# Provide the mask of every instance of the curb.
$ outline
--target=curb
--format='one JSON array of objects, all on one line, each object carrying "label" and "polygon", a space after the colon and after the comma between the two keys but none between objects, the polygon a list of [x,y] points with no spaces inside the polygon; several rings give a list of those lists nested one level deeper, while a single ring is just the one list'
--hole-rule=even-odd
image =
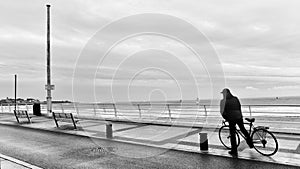
[{"label": "curb", "polygon": [[[6,155],[4,155],[0,153],[0,158],[4,159],[11,162],[22,166],[27,168],[34,169],[44,169],[39,167],[38,167],[34,165],[28,163],[14,158]],[[0,167],[1,169],[1,165]]]}]

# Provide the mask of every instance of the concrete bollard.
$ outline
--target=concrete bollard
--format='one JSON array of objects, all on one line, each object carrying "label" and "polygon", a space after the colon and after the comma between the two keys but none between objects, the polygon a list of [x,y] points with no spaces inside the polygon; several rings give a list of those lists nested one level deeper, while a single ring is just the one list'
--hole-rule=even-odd
[{"label": "concrete bollard", "polygon": [[110,122],[106,124],[106,138],[110,138],[109,139],[113,138],[112,124]]},{"label": "concrete bollard", "polygon": [[208,142],[207,133],[199,133],[200,139],[200,150],[203,151],[203,150],[206,151],[208,150]]}]

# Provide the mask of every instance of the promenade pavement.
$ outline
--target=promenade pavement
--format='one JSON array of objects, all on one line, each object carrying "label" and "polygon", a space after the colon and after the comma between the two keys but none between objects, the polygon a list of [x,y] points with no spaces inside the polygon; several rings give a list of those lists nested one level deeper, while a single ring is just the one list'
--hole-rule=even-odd
[{"label": "promenade pavement", "polygon": [[[232,158],[227,152],[229,151],[221,145],[218,136],[218,126],[203,124],[198,124],[193,127],[184,126],[184,124],[171,125],[165,124],[155,124],[155,122],[150,123],[140,122],[139,123],[133,122],[118,121],[114,119],[111,123],[113,128],[113,140],[117,141],[163,148],[214,155]],[[85,119],[81,119],[77,125],[79,127],[75,130],[70,123],[59,122],[60,126],[59,128],[56,127],[53,119],[43,116],[39,117],[35,116],[32,117],[32,123],[26,123],[18,124],[12,114],[0,114],[0,124],[23,127],[34,129],[51,131],[88,137],[92,139],[106,139],[106,127],[107,121]],[[239,153],[238,158],[252,160],[289,165],[298,166],[300,167],[300,133],[295,127],[294,131],[290,130],[284,131],[284,128],[277,133],[275,133],[279,143],[279,151],[274,156],[268,157],[261,155],[253,149],[249,149],[244,140],[239,147]],[[201,151],[199,147],[199,134],[204,132],[208,134],[209,150],[207,151]],[[134,154],[132,156],[134,159]]]}]

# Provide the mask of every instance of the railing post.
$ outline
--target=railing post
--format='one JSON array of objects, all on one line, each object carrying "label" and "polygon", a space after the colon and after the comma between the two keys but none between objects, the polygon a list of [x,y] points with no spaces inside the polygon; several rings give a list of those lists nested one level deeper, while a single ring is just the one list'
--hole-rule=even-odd
[{"label": "railing post", "polygon": [[117,117],[117,110],[115,104],[113,104],[114,111],[115,113],[115,117]]},{"label": "railing post", "polygon": [[197,112],[198,114],[200,111],[200,107],[198,99],[196,102]]},{"label": "railing post", "polygon": [[61,103],[61,108],[63,114],[64,112],[63,103]]},{"label": "railing post", "polygon": [[95,117],[96,115],[96,106],[97,105],[93,104],[94,114]]},{"label": "railing post", "polygon": [[251,107],[249,104],[249,108],[250,118],[252,118],[252,114]]},{"label": "railing post", "polygon": [[75,109],[78,116],[79,114],[78,103],[74,103]]},{"label": "railing post", "polygon": [[169,104],[167,104],[167,106],[169,114],[169,120],[171,120],[172,119],[171,112]]},{"label": "railing post", "polygon": [[8,105],[9,109],[9,113],[11,113],[11,107],[9,103]]},{"label": "railing post", "polygon": [[202,105],[204,106],[205,115],[207,118],[207,112],[206,105]]},{"label": "railing post", "polygon": [[140,105],[138,103],[137,105],[139,112],[139,118],[141,118],[141,112]]}]

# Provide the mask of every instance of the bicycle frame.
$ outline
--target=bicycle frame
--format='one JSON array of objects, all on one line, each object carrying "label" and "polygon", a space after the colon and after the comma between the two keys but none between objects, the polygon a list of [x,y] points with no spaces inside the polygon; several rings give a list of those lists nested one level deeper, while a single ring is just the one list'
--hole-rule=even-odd
[{"label": "bicycle frame", "polygon": [[[248,132],[251,137],[251,135],[252,133],[256,127],[254,127],[253,122],[247,123],[249,122],[244,122],[244,124],[246,124],[250,126]],[[245,139],[246,139],[246,138],[239,129],[236,129],[236,132],[240,135]],[[222,126],[228,126],[230,125],[225,123],[227,122],[228,124],[228,121],[223,120],[222,124],[224,125]]]}]

